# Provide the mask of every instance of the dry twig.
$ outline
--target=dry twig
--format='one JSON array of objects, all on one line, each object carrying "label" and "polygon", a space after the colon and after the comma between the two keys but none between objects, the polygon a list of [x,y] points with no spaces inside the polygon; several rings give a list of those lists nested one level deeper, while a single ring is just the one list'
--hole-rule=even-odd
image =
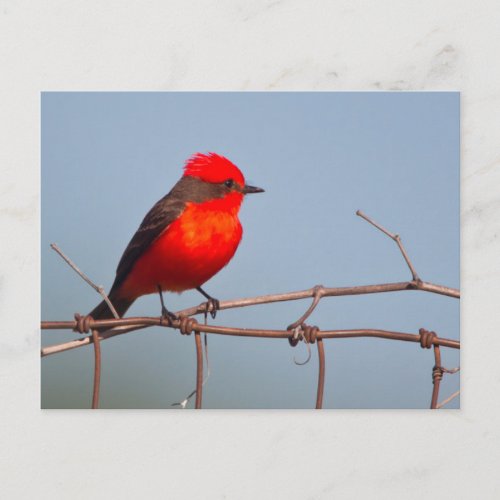
[{"label": "dry twig", "polygon": [[437,405],[436,408],[439,409],[441,408],[450,402],[454,399],[460,394],[460,390],[458,390],[450,396]]},{"label": "dry twig", "polygon": [[382,226],[374,221],[360,210],[355,213],[364,219],[388,236],[396,242],[409,268],[412,275],[412,279],[415,281],[421,281],[403,245],[400,237],[398,234],[394,234],[390,232]]},{"label": "dry twig", "polygon": [[69,259],[55,243],[51,243],[51,248],[56,251],[71,268],[88,284],[96,291],[97,291],[106,302],[112,313],[115,318],[119,318],[119,316],[113,305],[109,299],[103,287],[96,284],[89,278]]}]

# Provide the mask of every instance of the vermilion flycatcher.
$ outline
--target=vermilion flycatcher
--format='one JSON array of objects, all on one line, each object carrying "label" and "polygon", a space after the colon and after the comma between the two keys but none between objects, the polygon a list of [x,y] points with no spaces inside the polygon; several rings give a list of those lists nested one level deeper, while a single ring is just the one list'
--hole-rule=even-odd
[{"label": "vermilion flycatcher", "polygon": [[[260,188],[246,185],[244,177],[240,170],[229,160],[214,153],[203,154],[197,153],[187,160],[182,177],[167,195],[158,201],[147,214],[125,250],[118,265],[115,279],[108,297],[121,317],[139,296],[159,292],[168,291],[180,292],[196,288],[209,300],[212,317],[218,307],[218,301],[202,290],[201,286],[225,266],[232,258],[241,240],[242,230],[238,214],[244,195],[264,191]],[[95,319],[113,318],[112,312],[104,300],[89,314]],[[162,313],[172,317],[176,317],[164,308],[162,299]]]}]

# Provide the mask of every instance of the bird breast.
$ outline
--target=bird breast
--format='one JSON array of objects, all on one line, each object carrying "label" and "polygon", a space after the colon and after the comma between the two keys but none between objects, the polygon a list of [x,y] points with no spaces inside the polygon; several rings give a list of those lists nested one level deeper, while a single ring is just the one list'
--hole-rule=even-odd
[{"label": "bird breast", "polygon": [[170,224],[166,230],[155,240],[134,267],[126,281],[125,288],[141,294],[156,293],[158,284],[165,290],[178,292],[200,286],[222,269],[232,258],[242,238],[242,229],[236,210],[222,210],[208,207],[204,204],[188,203],[181,216]]}]

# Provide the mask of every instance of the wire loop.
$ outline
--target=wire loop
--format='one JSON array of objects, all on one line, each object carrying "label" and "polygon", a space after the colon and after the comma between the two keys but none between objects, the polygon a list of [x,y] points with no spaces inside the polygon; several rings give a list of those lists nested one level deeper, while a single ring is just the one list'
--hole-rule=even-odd
[{"label": "wire loop", "polygon": [[197,320],[195,318],[184,316],[183,315],[180,319],[179,328],[181,334],[184,335],[190,335],[198,324]]},{"label": "wire loop", "polygon": [[76,324],[72,330],[76,332],[82,334],[87,334],[92,328],[94,320],[93,320],[92,316],[88,315],[83,316],[76,312],[74,316]]},{"label": "wire loop", "polygon": [[420,344],[422,348],[425,348],[430,349],[434,344],[435,339],[437,338],[437,334],[433,331],[429,331],[423,328],[419,329],[420,340]]},{"label": "wire loop", "polygon": [[300,324],[294,328],[289,327],[292,334],[288,339],[290,345],[294,347],[298,344],[300,340],[303,340],[306,346],[308,353],[308,355],[305,361],[301,362],[297,361],[294,357],[294,363],[298,365],[303,365],[308,363],[311,358],[311,351],[310,344],[314,344],[318,338],[319,328],[316,326],[312,326],[304,324]]}]

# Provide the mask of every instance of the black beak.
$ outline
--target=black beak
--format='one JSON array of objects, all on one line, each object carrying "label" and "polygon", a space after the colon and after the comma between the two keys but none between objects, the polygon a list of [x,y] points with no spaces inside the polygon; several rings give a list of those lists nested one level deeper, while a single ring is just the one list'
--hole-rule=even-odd
[{"label": "black beak", "polygon": [[242,192],[246,195],[246,194],[259,193],[264,192],[264,189],[261,188],[248,185],[245,185]]}]

